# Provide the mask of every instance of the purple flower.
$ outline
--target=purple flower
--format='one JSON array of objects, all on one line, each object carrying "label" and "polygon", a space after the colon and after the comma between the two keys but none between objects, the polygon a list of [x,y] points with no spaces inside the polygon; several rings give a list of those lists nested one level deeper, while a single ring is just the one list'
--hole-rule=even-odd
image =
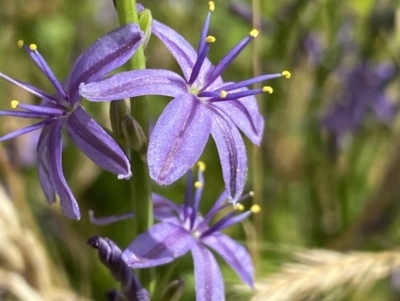
[{"label": "purple flower", "polygon": [[215,5],[210,1],[210,9],[201,36],[197,52],[181,35],[170,28],[154,20],[152,32],[164,43],[181,67],[184,77],[170,71],[162,70],[144,70],[119,73],[98,83],[82,84],[80,91],[83,96],[93,101],[113,100],[144,95],[161,95],[174,97],[160,116],[151,134],[148,151],[148,160],[150,175],[158,184],[167,185],[181,177],[200,157],[211,133],[215,140],[221,163],[228,196],[231,202],[236,202],[242,194],[247,174],[247,160],[245,146],[238,128],[255,144],[260,144],[264,127],[264,120],[258,109],[255,94],[266,92],[272,93],[272,87],[249,90],[247,86],[283,75],[289,77],[290,73],[286,71],[281,74],[264,75],[236,83],[224,83],[220,75],[239,54],[258,34],[258,30],[252,30],[249,35],[241,41],[214,67],[207,58],[210,45],[216,38],[207,35],[211,14]]},{"label": "purple flower", "polygon": [[389,101],[384,91],[384,87],[394,74],[394,68],[387,64],[381,64],[376,67],[373,67],[366,64],[363,64],[358,66],[346,75],[343,82],[344,84],[343,92],[337,95],[341,102],[335,103],[328,111],[322,120],[322,122],[327,129],[337,137],[339,137],[345,133],[353,131],[361,124],[364,117],[368,110],[372,109],[376,116],[383,122],[390,122],[393,118],[397,110],[396,106]]},{"label": "purple flower", "polygon": [[24,46],[22,40],[18,43],[28,54],[53,85],[56,91],[54,95],[48,94],[33,86],[11,78],[1,73],[0,76],[42,99],[42,103],[38,105],[22,104],[15,100],[11,102],[12,109],[20,108],[22,111],[12,110],[0,111],[0,116],[8,116],[43,119],[42,121],[0,137],[0,142],[41,128],[43,128],[37,146],[38,167],[40,183],[48,202],[53,203],[59,194],[62,210],[68,218],[80,219],[79,207],[65,179],[62,169],[62,137],[61,130],[65,126],[68,134],[76,145],[92,160],[101,167],[115,174],[120,178],[127,178],[131,177],[130,164],[125,154],[119,146],[106,131],[89,116],[80,104],[79,85],[83,82],[93,82],[100,79],[109,72],[125,63],[132,55],[142,40],[142,33],[137,25],[131,24],[114,30],[97,41],[79,57],[65,82],[61,83],[57,80],[50,68],[37,50],[37,45]]},{"label": "purple flower", "polygon": [[[193,175],[189,172],[188,184],[184,201],[184,205],[179,206],[157,194],[153,194],[154,217],[161,222],[153,226],[146,232],[139,235],[122,253],[122,257],[131,268],[144,268],[166,264],[185,254],[190,250],[192,254],[194,264],[197,300],[224,300],[224,287],[222,275],[216,260],[207,247],[211,248],[221,256],[235,271],[244,283],[253,286],[253,279],[254,269],[250,256],[245,248],[220,231],[232,225],[241,221],[250,215],[250,211],[237,215],[235,210],[227,214],[211,226],[209,226],[210,221],[217,213],[231,205],[224,202],[227,196],[226,191],[221,195],[212,208],[204,218],[197,213],[204,184],[203,172],[205,168],[204,163],[199,162],[198,180],[193,184]],[[193,186],[197,189],[193,193]]]}]

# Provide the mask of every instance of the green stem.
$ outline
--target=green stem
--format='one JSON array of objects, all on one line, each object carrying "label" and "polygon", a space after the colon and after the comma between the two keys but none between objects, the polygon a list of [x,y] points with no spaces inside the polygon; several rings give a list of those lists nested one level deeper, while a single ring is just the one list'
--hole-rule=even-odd
[{"label": "green stem", "polygon": [[[143,162],[139,155],[136,151],[132,151],[131,156],[132,176],[131,180],[132,200],[133,209],[135,213],[135,221],[133,232],[134,237],[141,233],[146,231],[153,223],[152,207],[150,183],[147,164]],[[135,0],[117,0],[116,3],[120,25],[125,25],[129,23],[139,23]],[[146,97],[138,97],[130,99],[131,110],[131,114],[141,125],[146,136],[148,136],[148,114],[147,101]],[[130,70],[146,69],[143,47],[140,46],[128,63]],[[149,288],[151,280],[151,272],[144,270],[138,275],[143,286]]]}]

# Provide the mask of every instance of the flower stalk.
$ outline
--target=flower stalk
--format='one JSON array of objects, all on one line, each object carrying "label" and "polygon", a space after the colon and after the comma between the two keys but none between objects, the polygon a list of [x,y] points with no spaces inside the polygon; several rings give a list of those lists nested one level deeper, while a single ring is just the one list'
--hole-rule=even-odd
[{"label": "flower stalk", "polygon": [[[136,151],[132,150],[130,159],[134,175],[131,181],[132,203],[134,212],[141,212],[136,217],[132,233],[134,237],[141,233],[146,231],[153,223],[153,214],[151,196],[150,183],[147,165]],[[131,114],[140,124],[146,136],[148,136],[148,115],[147,100],[145,96],[130,98]],[[116,3],[120,25],[124,25],[130,23],[134,23],[139,24],[137,9],[135,0],[117,0]],[[146,69],[143,47],[141,45],[133,56],[128,62],[130,70]],[[148,287],[151,280],[148,272],[143,272],[138,275],[144,287]]]}]

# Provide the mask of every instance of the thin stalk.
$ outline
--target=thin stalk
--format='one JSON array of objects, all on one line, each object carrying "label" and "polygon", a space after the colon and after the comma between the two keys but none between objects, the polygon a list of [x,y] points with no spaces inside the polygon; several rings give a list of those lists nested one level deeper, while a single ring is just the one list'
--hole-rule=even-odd
[{"label": "thin stalk", "polygon": [[[131,185],[133,211],[135,212],[135,223],[132,230],[133,238],[140,233],[144,232],[153,224],[152,207],[150,183],[147,164],[143,162],[139,155],[136,151],[132,151],[131,154],[132,177],[130,181]],[[148,136],[148,131],[149,127],[147,101],[146,97],[137,97],[130,99],[131,114],[141,125],[146,136]],[[120,25],[125,25],[129,23],[134,23],[138,24],[138,17],[135,0],[117,0],[116,3]],[[128,63],[130,70],[146,69],[143,47],[140,46]],[[149,289],[151,281],[151,271],[147,270],[142,270],[138,276],[143,286]]]},{"label": "thin stalk", "polygon": [[[264,183],[263,185],[264,180],[263,167],[262,146],[253,145],[252,152],[252,164],[253,186],[253,190],[254,194],[253,199],[254,204],[258,204],[265,211],[265,207],[263,203]],[[256,268],[260,266],[258,263],[260,259],[259,249],[257,244],[257,240],[262,240],[263,238],[264,218],[263,220],[264,214],[255,214],[253,218],[254,222],[254,226],[257,231],[253,241],[249,247]],[[257,39],[254,39],[253,44],[253,67],[254,77],[261,75],[261,40],[262,35],[260,34]],[[254,28],[261,30],[260,0],[252,0],[253,29]],[[265,111],[265,106],[262,100],[257,95],[257,99],[260,110],[263,114]],[[260,88],[262,84],[256,84],[253,88]]]}]

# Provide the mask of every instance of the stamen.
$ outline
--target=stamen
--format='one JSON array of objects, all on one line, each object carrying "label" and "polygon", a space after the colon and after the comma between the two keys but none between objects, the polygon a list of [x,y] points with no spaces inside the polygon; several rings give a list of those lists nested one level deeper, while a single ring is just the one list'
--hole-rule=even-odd
[{"label": "stamen", "polygon": [[268,92],[270,94],[274,93],[273,92],[273,88],[269,86],[264,86],[262,89],[263,92]]},{"label": "stamen", "polygon": [[288,71],[286,70],[282,72],[282,76],[286,77],[288,80],[291,76],[291,73]]},{"label": "stamen", "polygon": [[242,204],[238,203],[235,205],[234,204],[234,209],[238,211],[243,211],[244,210],[244,206]]},{"label": "stamen", "polygon": [[213,1],[209,1],[208,3],[209,9],[212,13],[213,12],[215,8],[215,5]]},{"label": "stamen", "polygon": [[200,171],[203,172],[205,171],[206,167],[205,163],[203,161],[199,161],[197,164]]},{"label": "stamen", "polygon": [[[25,48],[29,55],[32,59],[46,76],[48,78],[62,98],[66,100],[67,96],[65,91],[61,84],[55,76],[54,74],[44,59],[41,55],[37,50],[37,45],[35,44],[31,44],[30,43],[29,48]],[[59,104],[63,105],[65,104],[61,103]]]},{"label": "stamen", "polygon": [[200,38],[199,44],[198,46],[197,55],[200,56],[200,55],[203,51],[206,44],[206,39],[208,31],[211,18],[211,12],[214,10],[215,6],[213,2],[211,0],[208,5],[209,5],[209,11],[206,18],[202,31]]},{"label": "stamen", "polygon": [[225,90],[222,90],[220,93],[220,97],[222,98],[226,98],[228,94]]},{"label": "stamen", "polygon": [[203,91],[215,81],[217,77],[221,75],[221,74],[230,64],[241,52],[253,39],[253,37],[249,35],[243,39],[232,49],[228,53],[214,68],[210,74],[207,79],[207,81],[203,87],[202,87],[201,91]]},{"label": "stamen", "polygon": [[254,29],[250,31],[249,35],[254,38],[256,38],[258,36],[259,32],[257,29]]},{"label": "stamen", "polygon": [[18,107],[19,103],[20,102],[16,100],[12,100],[11,103],[11,108],[16,109]]},{"label": "stamen", "polygon": [[281,77],[283,75],[280,73],[277,73],[273,74],[267,74],[259,76],[249,79],[222,87],[218,89],[222,89],[226,91],[229,91],[238,89],[264,81],[275,78]]},{"label": "stamen", "polygon": [[217,39],[213,36],[207,36],[207,38],[205,40],[206,43],[214,43],[216,40]]},{"label": "stamen", "polygon": [[253,213],[257,213],[261,212],[261,207],[257,204],[255,204],[251,206],[250,211]]},{"label": "stamen", "polygon": [[29,49],[33,51],[37,51],[37,45],[35,44],[30,44],[29,47]]},{"label": "stamen", "polygon": [[192,72],[189,79],[188,84],[191,85],[196,80],[198,76],[203,63],[206,58],[209,51],[210,45],[210,43],[206,42],[202,48],[201,52],[198,56],[196,61],[193,67]]},{"label": "stamen", "polygon": [[17,44],[19,48],[22,48],[24,45],[24,41],[22,40],[18,40]]},{"label": "stamen", "polygon": [[197,189],[203,187],[203,185],[200,181],[196,181],[194,184],[194,187]]}]

